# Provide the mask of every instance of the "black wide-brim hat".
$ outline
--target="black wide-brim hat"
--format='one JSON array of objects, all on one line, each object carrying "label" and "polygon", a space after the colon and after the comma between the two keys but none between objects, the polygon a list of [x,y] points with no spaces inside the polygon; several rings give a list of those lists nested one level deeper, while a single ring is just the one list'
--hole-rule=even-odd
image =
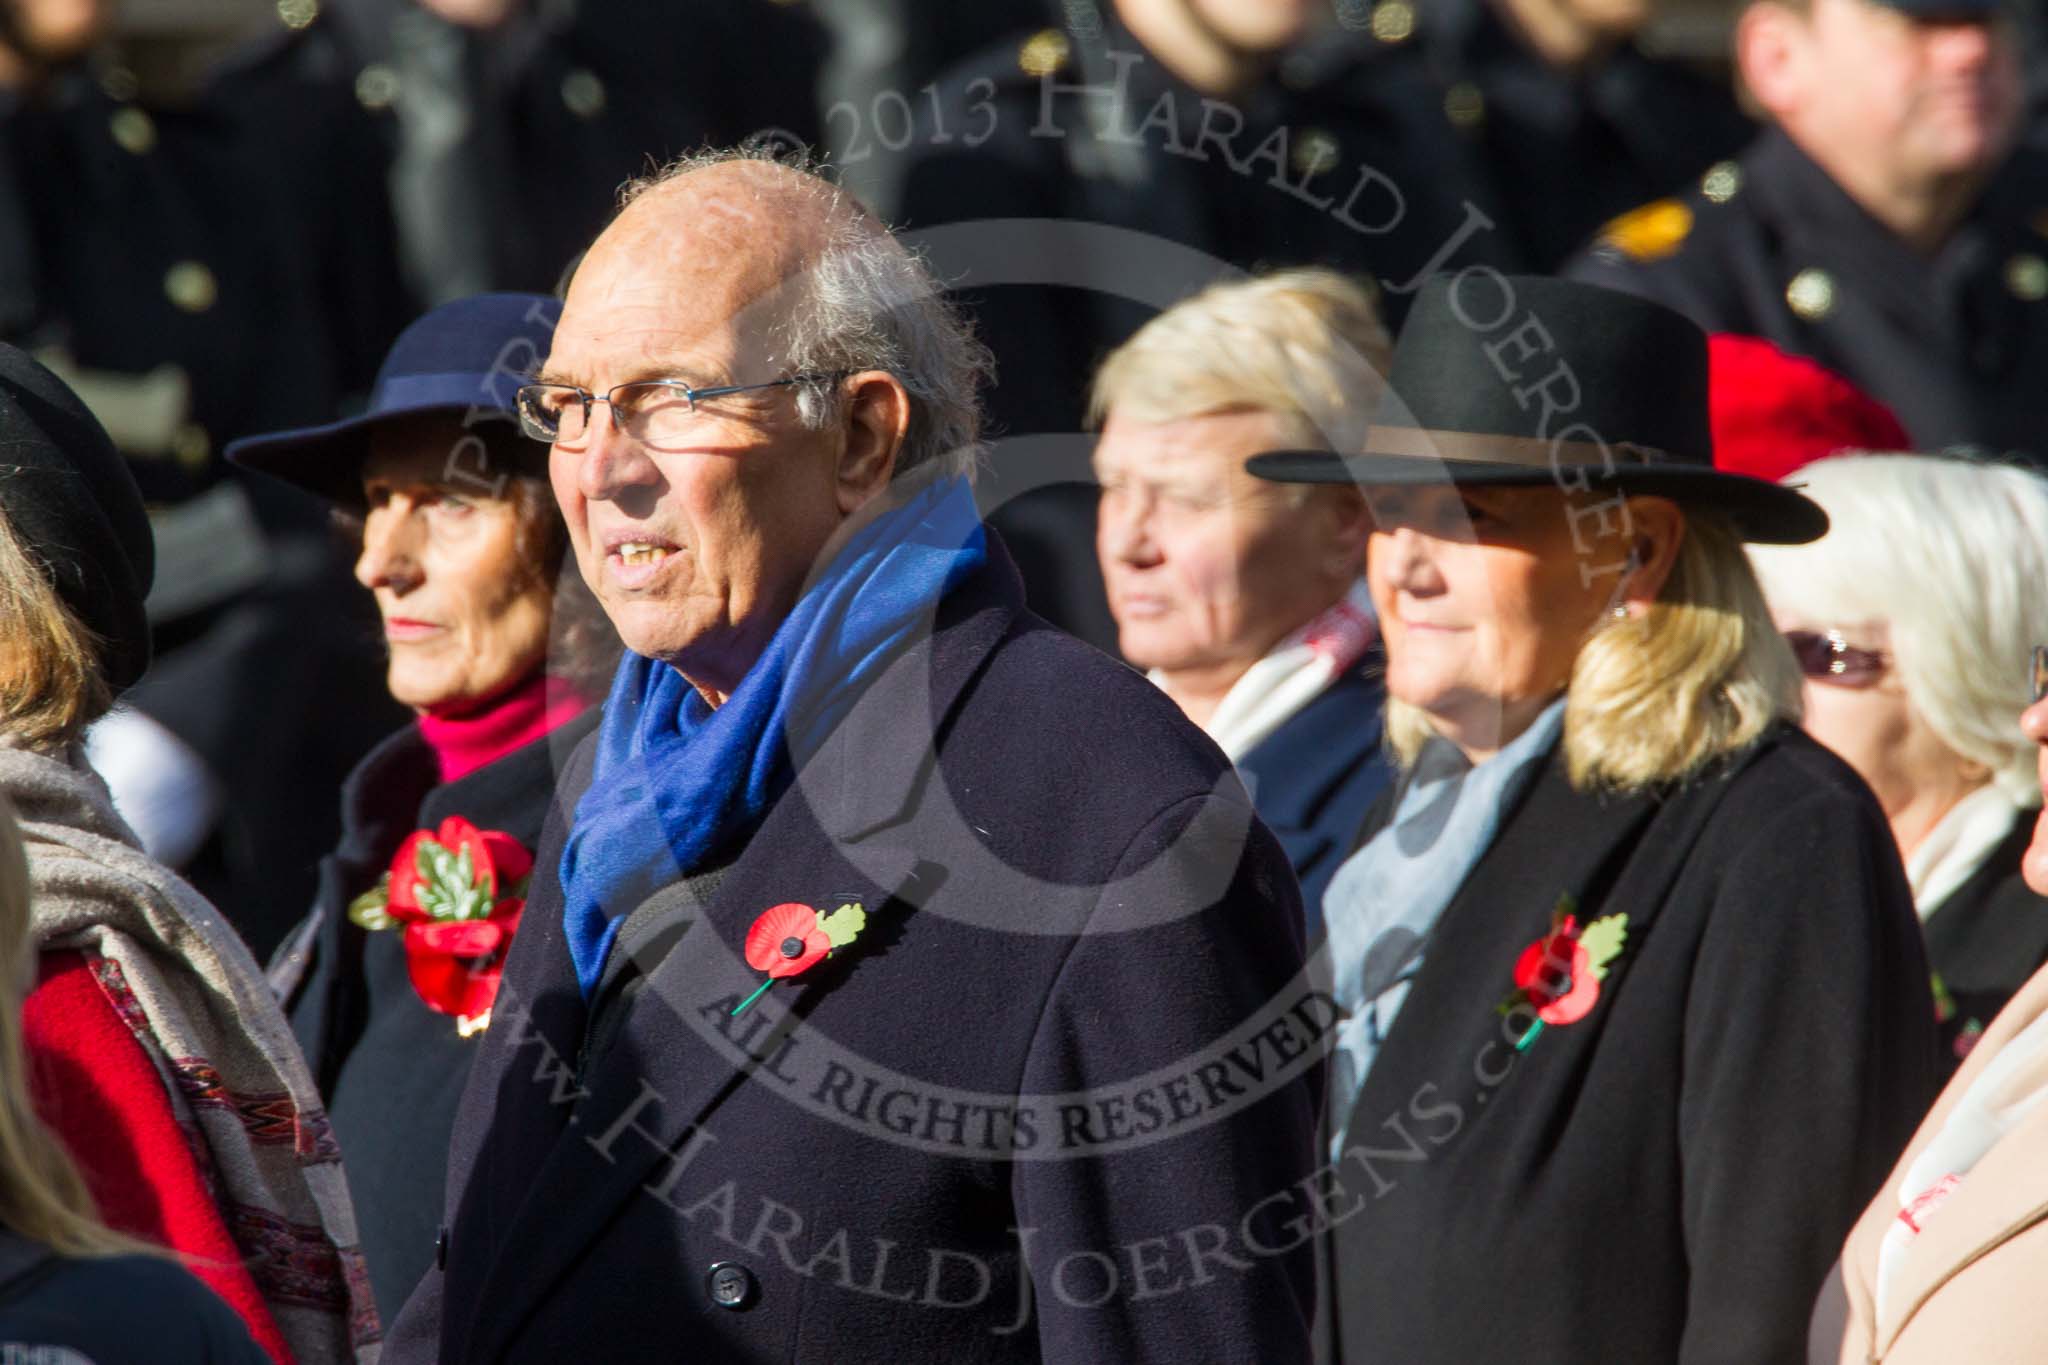
[{"label": "black wide-brim hat", "polygon": [[1277,482],[1350,483],[1362,486],[1554,486],[1564,490],[1653,495],[1726,515],[1748,542],[1807,544],[1827,533],[1828,518],[1820,506],[1789,487],[1713,468],[1707,339],[1699,326],[1664,305],[1609,289],[1550,277],[1509,276],[1484,268],[1434,277],[1421,288],[1397,342],[1384,397],[1358,454],[1292,449],[1255,456],[1246,466],[1258,477]]},{"label": "black wide-brim hat", "polygon": [[[283,480],[337,504],[358,508],[362,503],[361,468],[368,453],[370,433],[381,424],[425,413],[448,413],[485,436],[516,435],[515,390],[529,381],[548,354],[561,304],[544,295],[505,292],[482,294],[449,302],[420,317],[400,334],[382,364],[366,409],[358,415],[325,425],[266,434],[230,442],[224,454],[233,464]],[[547,447],[539,442],[486,439],[453,454],[464,475],[488,481],[506,473],[544,474]]]}]

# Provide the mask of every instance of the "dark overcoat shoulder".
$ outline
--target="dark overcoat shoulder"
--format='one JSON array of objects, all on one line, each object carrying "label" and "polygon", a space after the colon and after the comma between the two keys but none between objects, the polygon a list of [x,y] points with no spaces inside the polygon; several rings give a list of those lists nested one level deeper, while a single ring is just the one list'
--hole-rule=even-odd
[{"label": "dark overcoat shoulder", "polygon": [[[1349,1112],[1345,1150],[1330,1168],[1323,1354],[1347,1362],[1802,1362],[1811,1304],[1846,1235],[1938,1089],[1925,956],[1899,861],[1876,801],[1849,768],[1796,730],[1782,729],[1733,765],[1668,792],[1606,797],[1574,790],[1554,753],[1437,923],[1415,982]],[[1626,915],[1624,939],[1584,1017],[1537,1031],[1528,1006],[1510,1007],[1517,957],[1549,931],[1564,896],[1582,925]]]},{"label": "dark overcoat shoulder", "polygon": [[[1245,1234],[1246,1210],[1294,1187],[1312,1163],[1317,1043],[1329,1014],[1304,988],[1294,879],[1221,755],[1147,680],[1024,613],[1014,573],[992,536],[991,564],[948,596],[934,630],[873,684],[715,879],[695,875],[661,891],[674,927],[610,1044],[587,1052],[589,1020],[562,936],[556,868],[572,803],[590,780],[587,749],[567,774],[495,1014],[455,1126],[441,1254],[393,1327],[385,1359],[409,1363],[679,1357],[708,1361],[1287,1361],[1306,1357],[1313,1277],[1308,1247]],[[784,903],[865,907],[863,936],[735,1014],[764,980],[739,951],[756,916]]]}]

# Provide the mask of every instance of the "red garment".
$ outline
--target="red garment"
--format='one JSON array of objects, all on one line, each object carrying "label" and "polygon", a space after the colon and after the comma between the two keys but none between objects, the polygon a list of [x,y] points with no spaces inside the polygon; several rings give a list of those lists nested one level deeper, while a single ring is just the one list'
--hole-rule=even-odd
[{"label": "red garment", "polygon": [[1806,358],[1792,355],[1759,338],[1719,333],[1709,338],[1711,418],[1715,468],[1775,481],[1812,462],[1842,451],[1897,452],[1911,450],[1910,438],[1890,409],[1838,374]]},{"label": "red garment", "polygon": [[100,986],[84,953],[46,952],[39,963],[39,982],[24,1004],[24,1040],[35,1107],[81,1169],[105,1223],[117,1231],[174,1250],[187,1258],[186,1266],[237,1311],[255,1339],[279,1365],[291,1365],[291,1354],[234,1242],[190,1142],[179,1127],[163,1079],[147,1052]]},{"label": "red garment", "polygon": [[418,720],[419,732],[436,755],[443,784],[458,779],[539,738],[582,713],[590,703],[561,680],[537,672],[532,678],[476,709],[461,712],[423,713]]}]

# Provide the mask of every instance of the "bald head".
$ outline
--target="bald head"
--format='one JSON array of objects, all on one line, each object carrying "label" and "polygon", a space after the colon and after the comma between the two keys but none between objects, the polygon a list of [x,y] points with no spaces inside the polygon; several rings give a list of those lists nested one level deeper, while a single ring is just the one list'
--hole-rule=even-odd
[{"label": "bald head", "polygon": [[785,343],[793,314],[801,310],[812,274],[834,254],[863,246],[902,253],[889,232],[847,193],[808,170],[770,161],[731,158],[677,163],[652,177],[629,183],[622,194],[623,209],[593,244],[578,270],[579,278],[595,264],[615,267],[621,259],[631,262],[631,270],[610,273],[660,277],[662,290],[683,288],[704,304],[707,311],[731,320],[742,346],[775,366],[789,363]]}]

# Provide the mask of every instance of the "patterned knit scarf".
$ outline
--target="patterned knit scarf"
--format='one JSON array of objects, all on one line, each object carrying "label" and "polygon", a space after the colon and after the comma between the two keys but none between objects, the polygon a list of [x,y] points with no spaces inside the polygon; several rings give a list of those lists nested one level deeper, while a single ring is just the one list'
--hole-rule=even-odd
[{"label": "patterned knit scarf", "polygon": [[221,1211],[283,1336],[301,1365],[376,1359],[379,1330],[339,1156],[326,1115],[289,1026],[244,944],[212,905],[178,876],[146,856],[79,751],[61,757],[11,748],[0,738],[0,789],[19,811],[32,881],[32,929],[39,951],[76,949],[95,960],[100,980],[167,1081],[167,1097],[200,1162],[215,1178]]}]

